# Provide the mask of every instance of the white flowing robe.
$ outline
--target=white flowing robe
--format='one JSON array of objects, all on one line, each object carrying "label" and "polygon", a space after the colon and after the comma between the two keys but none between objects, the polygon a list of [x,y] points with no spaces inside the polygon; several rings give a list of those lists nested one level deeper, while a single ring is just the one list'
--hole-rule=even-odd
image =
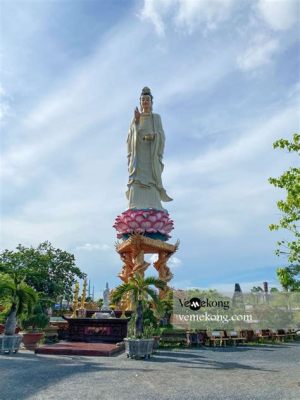
[{"label": "white flowing robe", "polygon": [[[162,183],[162,174],[164,167],[162,160],[163,156],[165,141],[165,137],[160,116],[157,114],[142,115],[138,124],[133,120],[130,127],[127,141],[128,151],[128,168],[129,174],[128,191],[125,193],[129,201],[129,209],[144,209],[151,208],[164,210],[160,202],[173,200],[167,195]],[[152,134],[155,133],[155,137],[153,141],[149,141],[143,139],[146,134]]]}]

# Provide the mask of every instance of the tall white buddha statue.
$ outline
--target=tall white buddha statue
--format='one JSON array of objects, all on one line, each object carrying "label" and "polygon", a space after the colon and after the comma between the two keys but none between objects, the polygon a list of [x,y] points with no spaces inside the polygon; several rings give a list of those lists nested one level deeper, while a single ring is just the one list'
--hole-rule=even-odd
[{"label": "tall white buddha statue", "polygon": [[141,112],[136,106],[134,113],[134,117],[130,126],[127,142],[128,150],[128,169],[129,173],[128,190],[126,194],[129,204],[128,209],[149,209],[164,210],[160,201],[168,202],[173,200],[167,195],[162,183],[162,173],[164,168],[163,159],[165,140],[165,136],[160,115],[152,112],[153,97],[149,88],[144,86],[140,99]]}]

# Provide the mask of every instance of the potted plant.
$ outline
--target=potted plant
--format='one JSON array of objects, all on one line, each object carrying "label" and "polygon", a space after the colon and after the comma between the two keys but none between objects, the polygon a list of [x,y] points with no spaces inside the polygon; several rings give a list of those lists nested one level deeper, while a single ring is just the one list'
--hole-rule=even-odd
[{"label": "potted plant", "polygon": [[17,320],[22,314],[31,313],[33,305],[37,302],[38,296],[35,290],[29,286],[23,281],[18,281],[15,275],[12,277],[6,274],[0,274],[0,298],[5,300],[4,301],[10,304],[8,312],[3,335],[0,335],[0,352],[18,352],[22,338],[20,334],[15,334],[17,324]]},{"label": "potted plant", "polygon": [[144,302],[143,313],[143,318],[144,332],[148,337],[152,337],[154,339],[153,346],[153,354],[157,350],[159,346],[160,334],[160,330],[159,326],[161,322],[161,315],[164,313],[161,299],[154,303],[150,301]]},{"label": "potted plant", "polygon": [[37,304],[34,308],[33,313],[22,319],[21,322],[22,326],[25,331],[23,334],[23,338],[22,340],[24,345],[27,350],[34,350],[37,348],[39,341],[43,338],[44,334],[42,331],[49,323],[49,317],[44,313],[40,304]]},{"label": "potted plant", "polygon": [[[149,359],[151,355],[154,351],[154,346],[155,340],[153,337],[153,328],[149,326],[144,328],[142,334],[138,336],[134,333],[134,328],[131,332],[130,327],[128,337],[124,339],[125,345],[125,351],[128,358],[142,358]],[[133,317],[132,321],[133,320],[135,322]]]},{"label": "potted plant", "polygon": [[115,289],[112,296],[112,301],[115,303],[119,302],[127,293],[131,293],[135,309],[129,325],[128,333],[128,337],[124,339],[127,357],[136,358],[144,357],[145,359],[149,358],[153,351],[153,346],[154,340],[151,332],[144,328],[143,319],[143,306],[149,295],[154,303],[158,303],[159,301],[156,291],[150,286],[154,286],[159,289],[164,289],[167,284],[163,281],[154,277],[149,277],[145,278],[137,273],[126,283],[124,283]]}]

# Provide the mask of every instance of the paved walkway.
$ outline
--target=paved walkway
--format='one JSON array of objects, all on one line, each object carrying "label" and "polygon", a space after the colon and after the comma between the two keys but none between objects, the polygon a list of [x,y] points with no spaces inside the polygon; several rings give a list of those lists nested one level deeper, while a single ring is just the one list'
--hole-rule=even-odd
[{"label": "paved walkway", "polygon": [[78,400],[202,400],[300,400],[300,341],[286,344],[258,346],[245,346],[221,348],[206,348],[171,351],[159,351],[150,361],[128,360],[124,353],[115,357],[56,356],[37,355],[25,350],[14,356],[0,355],[0,399],[13,400],[33,399],[38,400]]}]

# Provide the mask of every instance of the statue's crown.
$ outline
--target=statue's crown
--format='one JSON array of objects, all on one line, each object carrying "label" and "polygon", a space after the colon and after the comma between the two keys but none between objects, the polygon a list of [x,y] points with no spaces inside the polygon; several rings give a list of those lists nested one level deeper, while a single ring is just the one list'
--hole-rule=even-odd
[{"label": "statue's crown", "polygon": [[151,91],[149,87],[144,87],[142,90],[141,96],[148,95],[151,97],[151,101],[153,98]]}]

